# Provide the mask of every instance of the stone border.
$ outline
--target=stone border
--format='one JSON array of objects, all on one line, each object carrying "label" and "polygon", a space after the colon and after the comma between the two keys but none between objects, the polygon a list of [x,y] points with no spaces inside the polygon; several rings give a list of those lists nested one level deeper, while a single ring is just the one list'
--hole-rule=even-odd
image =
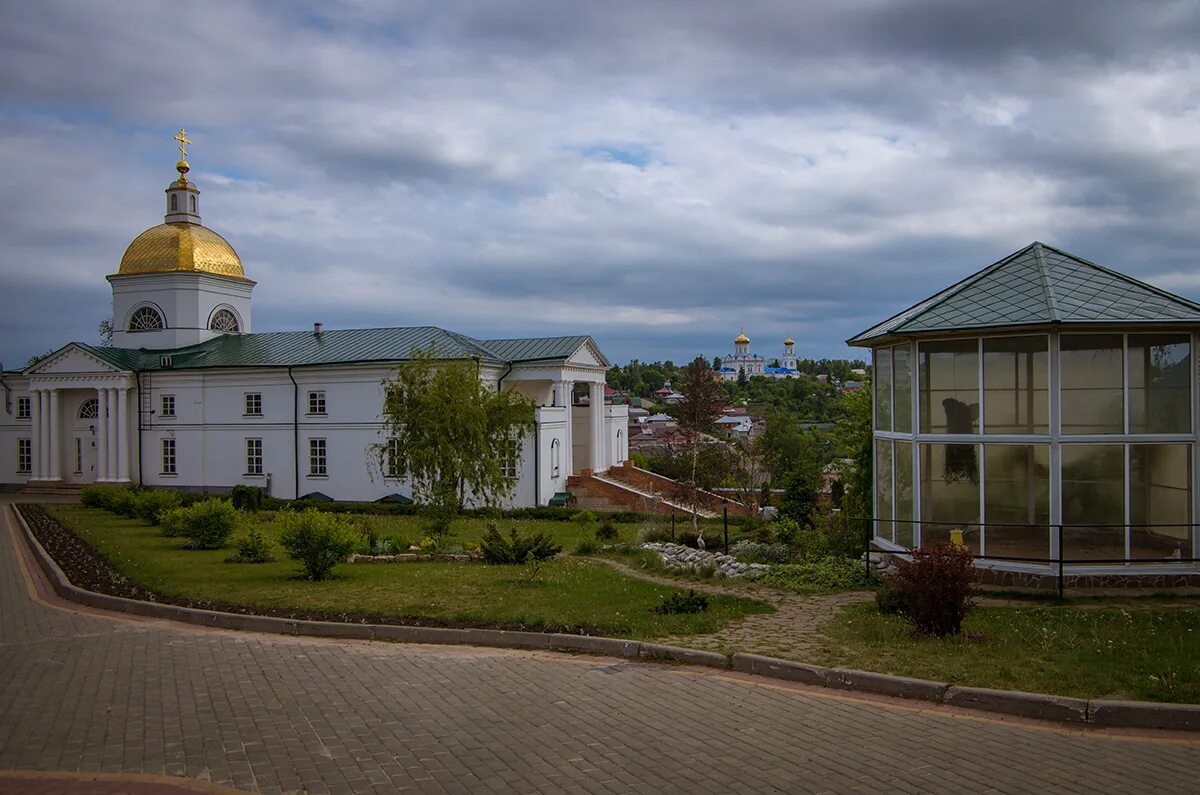
[{"label": "stone border", "polygon": [[483,629],[468,629],[331,622],[236,614],[128,599],[90,591],[71,584],[59,566],[36,539],[20,511],[12,506],[28,545],[56,594],[69,601],[114,612],[178,621],[207,627],[288,635],[584,653],[634,660],[691,664],[836,689],[890,696],[1029,718],[1100,727],[1200,731],[1200,705],[1075,698],[1045,694],[956,686],[934,681],[842,668],[830,668],[741,652],[732,655],[640,641],[570,634]]}]

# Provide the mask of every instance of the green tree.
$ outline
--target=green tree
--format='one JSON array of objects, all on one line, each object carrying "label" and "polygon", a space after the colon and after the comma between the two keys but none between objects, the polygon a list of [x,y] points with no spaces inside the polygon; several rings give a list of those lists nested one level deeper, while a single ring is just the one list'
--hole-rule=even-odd
[{"label": "green tree", "polygon": [[873,506],[873,450],[871,390],[869,381],[861,391],[843,394],[838,405],[838,417],[834,437],[842,483],[845,488],[843,506],[849,518],[861,521],[872,516]]},{"label": "green tree", "polygon": [[435,531],[444,533],[469,498],[474,503],[492,507],[511,494],[516,482],[505,471],[520,467],[522,441],[534,430],[535,401],[511,389],[494,390],[479,377],[477,362],[466,360],[440,361],[429,351],[416,351],[383,384],[385,392],[383,441],[371,447],[384,479],[410,481],[414,499],[423,505]]},{"label": "green tree", "polygon": [[685,486],[690,496],[693,513],[693,531],[698,527],[699,489],[697,482],[697,470],[703,437],[710,432],[724,404],[724,394],[708,361],[702,357],[698,357],[681,371],[681,379],[677,387],[685,399],[673,407],[673,413],[677,420],[679,429],[684,436],[691,460],[690,477]]}]

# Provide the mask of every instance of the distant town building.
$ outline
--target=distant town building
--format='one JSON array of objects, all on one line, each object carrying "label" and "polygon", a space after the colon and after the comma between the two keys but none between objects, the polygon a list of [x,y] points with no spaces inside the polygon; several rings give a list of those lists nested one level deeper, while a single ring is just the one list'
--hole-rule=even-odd
[{"label": "distant town building", "polygon": [[800,377],[802,374],[796,369],[797,361],[794,352],[795,341],[790,337],[784,340],[783,354],[779,359],[781,367],[771,367],[766,365],[766,359],[761,355],[749,353],[750,340],[742,330],[734,340],[735,347],[734,354],[723,357],[719,374],[721,379],[727,381],[736,381],[741,373],[747,378],[758,376],[777,379]]}]

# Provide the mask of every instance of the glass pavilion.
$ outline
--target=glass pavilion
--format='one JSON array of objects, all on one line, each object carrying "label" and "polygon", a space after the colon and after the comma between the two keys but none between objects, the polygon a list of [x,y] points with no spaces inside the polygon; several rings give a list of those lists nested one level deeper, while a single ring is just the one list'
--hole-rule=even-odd
[{"label": "glass pavilion", "polygon": [[1046,245],[1036,242],[847,341],[873,351],[875,474],[875,541],[881,548],[898,550],[958,536],[977,555],[1000,560],[990,565],[1022,567],[1064,558],[1084,566],[1134,562],[1157,570],[1193,568],[1185,559],[1200,557],[1200,536],[1193,525],[1197,509],[1197,371],[1192,351],[1200,329],[1200,305]]}]

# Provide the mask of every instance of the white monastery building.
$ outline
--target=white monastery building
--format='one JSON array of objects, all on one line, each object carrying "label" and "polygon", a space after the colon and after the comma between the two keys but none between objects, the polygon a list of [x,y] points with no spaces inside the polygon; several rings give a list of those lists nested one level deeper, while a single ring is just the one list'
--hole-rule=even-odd
[{"label": "white monastery building", "polygon": [[[568,476],[585,470],[602,471],[627,460],[627,406],[605,405],[604,388],[608,360],[589,336],[479,340],[431,326],[340,330],[252,333],[252,282],[236,252],[220,235],[200,224],[198,188],[187,179],[186,135],[180,130],[179,178],[166,187],[166,221],[141,233],[129,245],[111,282],[113,330],[112,348],[72,342],[23,371],[0,373],[0,488],[18,488],[28,484],[126,483],[220,493],[240,484],[261,486],[274,497],[293,498],[318,491],[339,500],[371,501],[395,493],[411,496],[407,484],[383,479],[367,450],[382,441],[383,380],[415,350],[433,349],[438,358],[470,358],[478,363],[479,377],[495,388],[514,388],[538,402],[535,428],[510,466],[515,483],[512,506],[544,505],[566,488]],[[590,406],[572,406],[577,384],[586,384]]]},{"label": "white monastery building", "polygon": [[779,359],[779,367],[766,366],[766,359],[760,355],[750,353],[750,339],[742,330],[734,340],[735,349],[733,354],[724,356],[719,373],[722,380],[729,381],[737,380],[740,373],[744,373],[746,378],[757,376],[778,379],[799,377],[801,373],[796,369],[797,361],[794,351],[795,340],[790,337],[784,340],[783,354]]}]

